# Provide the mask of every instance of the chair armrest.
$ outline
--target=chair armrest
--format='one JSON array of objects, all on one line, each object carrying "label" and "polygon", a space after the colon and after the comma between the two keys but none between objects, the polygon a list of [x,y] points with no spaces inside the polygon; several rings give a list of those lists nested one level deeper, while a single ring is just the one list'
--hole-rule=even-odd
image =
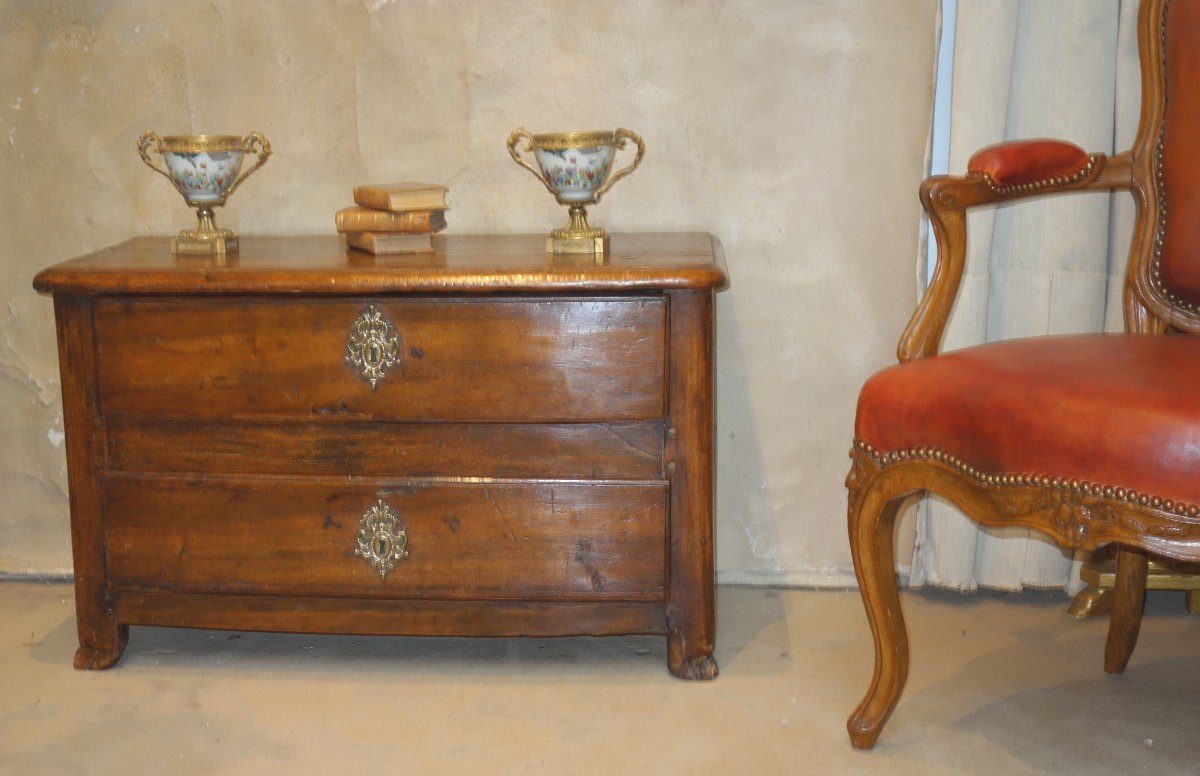
[{"label": "chair armrest", "polygon": [[1097,157],[1090,155],[1077,145],[1058,140],[1036,139],[1008,142],[990,146],[975,153],[968,162],[968,174],[979,173],[992,182],[992,188],[1011,189],[1018,187],[1034,186],[1046,182],[1056,182],[1065,183],[1069,180],[1082,178],[1089,173]]},{"label": "chair armrest", "polygon": [[929,217],[937,246],[937,258],[932,279],[900,339],[896,354],[901,362],[936,355],[957,293],[965,263],[966,245],[966,209],[976,206],[1073,191],[1133,189],[1132,157],[1128,152],[1110,157],[1100,153],[1088,154],[1073,144],[1052,140],[1030,140],[1009,142],[984,148],[970,158],[967,176],[933,176],[923,182],[920,192],[921,202]]}]

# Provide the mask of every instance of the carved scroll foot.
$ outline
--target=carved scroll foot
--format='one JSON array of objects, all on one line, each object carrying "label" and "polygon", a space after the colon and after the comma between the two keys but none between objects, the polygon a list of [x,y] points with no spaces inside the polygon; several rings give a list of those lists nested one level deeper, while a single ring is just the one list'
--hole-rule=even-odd
[{"label": "carved scroll foot", "polygon": [[128,626],[122,625],[112,625],[110,634],[111,638],[104,639],[110,643],[100,646],[81,642],[75,654],[73,664],[74,668],[80,670],[100,670],[107,669],[116,664],[122,655],[128,640]]},{"label": "carved scroll foot", "polygon": [[673,651],[669,643],[669,667],[672,674],[681,679],[688,680],[712,680],[718,676],[719,670],[717,663],[711,655],[703,655],[687,658],[672,659],[670,653]]},{"label": "carved scroll foot", "polygon": [[101,670],[111,668],[120,658],[123,651],[102,650],[87,646],[80,646],[76,652],[73,664],[75,669],[82,670]]},{"label": "carved scroll foot", "polygon": [[120,649],[113,650],[96,648],[82,644],[76,651],[73,664],[75,669],[82,670],[102,670],[110,668],[118,662],[124,651],[124,643]]},{"label": "carved scroll foot", "polygon": [[1113,608],[1105,650],[1104,669],[1108,674],[1119,674],[1124,671],[1137,643],[1144,608],[1148,561],[1146,553],[1122,547],[1118,549],[1116,579]]},{"label": "carved scroll foot", "polygon": [[672,674],[680,679],[691,680],[712,680],[718,675],[718,666],[712,655],[713,645],[711,639],[703,639],[703,630],[700,622],[671,620],[668,627],[667,643],[668,647],[668,667]]},{"label": "carved scroll foot", "polygon": [[908,639],[901,610],[894,561],[894,528],[901,501],[897,498],[885,499],[880,490],[868,487],[868,479],[857,460],[848,480],[849,492],[849,531],[855,569],[875,643],[875,670],[869,689],[848,720],[847,727],[853,747],[861,749],[871,749],[898,701],[906,682],[909,664]]}]

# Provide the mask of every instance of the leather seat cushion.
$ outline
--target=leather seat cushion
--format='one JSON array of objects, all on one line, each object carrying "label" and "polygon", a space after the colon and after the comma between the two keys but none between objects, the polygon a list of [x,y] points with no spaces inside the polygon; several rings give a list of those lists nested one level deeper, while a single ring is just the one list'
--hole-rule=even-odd
[{"label": "leather seat cushion", "polygon": [[938,448],[989,474],[1036,474],[1114,486],[1191,504],[1200,504],[1200,335],[1082,335],[1020,339],[978,346],[884,369],[869,379],[860,393],[855,435],[881,452],[924,447]]}]

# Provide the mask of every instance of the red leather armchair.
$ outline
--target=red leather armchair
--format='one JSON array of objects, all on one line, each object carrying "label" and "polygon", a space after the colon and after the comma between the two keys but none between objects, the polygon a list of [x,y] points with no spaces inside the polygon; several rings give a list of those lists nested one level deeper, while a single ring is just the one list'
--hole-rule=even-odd
[{"label": "red leather armchair", "polygon": [[[1200,333],[1200,188],[1193,173],[1200,165],[1200,54],[1200,2],[1143,1],[1139,22],[1143,87],[1141,125],[1133,149],[1108,158],[1053,139],[1024,141],[988,147],[971,158],[966,176],[936,176],[922,184],[921,200],[931,219],[939,254],[931,284],[903,334],[898,349],[900,363],[871,377],[860,392],[849,476],[849,530],[855,567],[876,646],[875,671],[869,690],[847,722],[854,746],[871,748],[901,695],[908,669],[908,644],[893,565],[893,528],[900,500],[919,491],[937,491],[980,523],[1034,528],[1068,547],[1090,549],[1116,542],[1118,566],[1114,608],[1105,655],[1105,671],[1123,672],[1136,642],[1144,599],[1147,551],[1182,560],[1200,560],[1200,390],[1200,337],[1186,336]],[[967,208],[1046,194],[1117,189],[1130,190],[1137,204],[1137,220],[1124,293],[1125,334],[1048,337],[992,343],[939,356],[939,345],[964,267]]]}]

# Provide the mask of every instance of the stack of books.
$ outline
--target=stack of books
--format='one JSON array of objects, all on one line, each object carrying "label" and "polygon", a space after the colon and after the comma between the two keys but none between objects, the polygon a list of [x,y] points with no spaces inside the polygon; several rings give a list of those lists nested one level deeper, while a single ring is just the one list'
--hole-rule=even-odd
[{"label": "stack of books", "polygon": [[446,187],[434,184],[405,182],[390,184],[361,185],[354,188],[354,200],[357,206],[340,209],[335,216],[337,231],[344,234],[349,246],[375,254],[432,251],[432,234],[445,228],[445,203]]}]

